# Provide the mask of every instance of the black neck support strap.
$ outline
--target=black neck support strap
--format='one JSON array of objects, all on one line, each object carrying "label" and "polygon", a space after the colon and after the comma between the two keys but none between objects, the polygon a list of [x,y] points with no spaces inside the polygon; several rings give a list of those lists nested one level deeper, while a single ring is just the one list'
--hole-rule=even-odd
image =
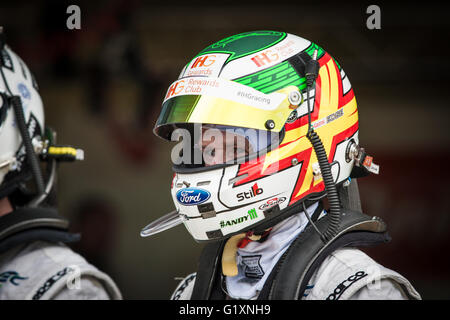
[{"label": "black neck support strap", "polygon": [[[304,231],[298,236],[276,264],[268,278],[258,298],[264,300],[286,299],[291,300],[300,299],[311,277],[328,255],[339,248],[348,247],[370,246],[385,243],[391,240],[387,232],[385,223],[378,218],[369,216],[359,212],[343,208],[340,226],[336,236],[325,244],[321,240],[319,235],[310,223]],[[221,241],[206,245],[200,257],[199,266],[191,300],[225,299],[225,295],[221,287],[221,258],[225,241]],[[325,216],[316,222],[316,227],[323,233],[329,223],[329,216]]]},{"label": "black neck support strap", "polygon": [[[386,226],[384,222],[378,218],[368,216],[360,212],[343,209],[341,216],[341,224],[335,237],[325,244],[321,240],[319,234],[309,225],[292,244],[279,260],[268,280],[258,299],[272,299],[276,300],[293,299],[301,299],[308,283],[314,273],[331,253],[340,248],[347,247],[358,247],[371,246],[384,243],[390,241],[390,237],[386,231]],[[326,216],[315,223],[317,227],[322,233],[327,228],[329,216]]]},{"label": "black neck support strap", "polygon": [[39,240],[53,242],[58,242],[69,243],[78,241],[80,238],[80,234],[72,234],[68,232],[69,221],[57,214],[56,210],[48,208],[21,208],[6,215],[0,218],[0,254],[18,245],[29,242]]}]

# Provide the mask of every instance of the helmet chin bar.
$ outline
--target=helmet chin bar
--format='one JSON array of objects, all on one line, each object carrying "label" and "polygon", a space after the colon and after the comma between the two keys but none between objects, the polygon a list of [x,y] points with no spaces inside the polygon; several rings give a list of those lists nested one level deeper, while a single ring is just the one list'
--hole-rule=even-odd
[{"label": "helmet chin bar", "polygon": [[159,218],[148,225],[142,229],[140,233],[141,237],[146,237],[150,236],[172,228],[182,223],[186,220],[185,216],[179,214],[177,210],[175,210]]}]

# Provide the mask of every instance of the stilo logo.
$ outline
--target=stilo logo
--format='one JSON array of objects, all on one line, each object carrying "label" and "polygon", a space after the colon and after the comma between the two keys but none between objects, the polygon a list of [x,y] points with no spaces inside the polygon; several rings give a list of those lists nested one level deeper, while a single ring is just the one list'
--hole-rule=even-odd
[{"label": "stilo logo", "polygon": [[202,203],[206,201],[210,198],[211,195],[209,191],[203,189],[191,188],[186,188],[179,190],[176,194],[177,201],[181,204],[186,206],[197,205]]},{"label": "stilo logo", "polygon": [[256,182],[248,192],[242,192],[237,194],[236,197],[238,198],[238,202],[242,201],[245,199],[249,199],[257,195],[259,195],[263,193],[263,189],[258,187],[257,183]]}]

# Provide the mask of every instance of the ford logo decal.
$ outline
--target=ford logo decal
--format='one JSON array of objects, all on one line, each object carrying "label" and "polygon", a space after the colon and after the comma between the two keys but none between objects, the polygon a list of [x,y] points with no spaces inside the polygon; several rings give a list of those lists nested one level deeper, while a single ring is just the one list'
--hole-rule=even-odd
[{"label": "ford logo decal", "polygon": [[176,193],[176,195],[177,201],[181,204],[186,206],[195,205],[201,204],[209,199],[211,195],[209,191],[203,189],[193,188],[185,188],[180,190]]}]

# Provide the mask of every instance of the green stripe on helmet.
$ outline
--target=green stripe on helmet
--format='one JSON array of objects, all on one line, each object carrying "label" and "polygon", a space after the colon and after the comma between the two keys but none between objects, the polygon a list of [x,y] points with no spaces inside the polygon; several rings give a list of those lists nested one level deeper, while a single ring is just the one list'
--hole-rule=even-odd
[{"label": "green stripe on helmet", "polygon": [[202,55],[209,53],[226,53],[231,55],[227,60],[227,62],[255,53],[270,47],[282,41],[287,35],[285,32],[269,31],[255,31],[251,32],[247,32],[231,36],[223,39],[209,46],[196,55],[196,57]]},{"label": "green stripe on helmet", "polygon": [[286,61],[272,67],[253,74],[236,79],[234,81],[248,86],[267,94],[278,90],[290,85],[294,85],[298,87],[302,90],[306,87],[305,77],[301,78],[297,73],[293,67],[289,64],[290,63]]},{"label": "green stripe on helmet", "polygon": [[323,49],[316,44],[315,43],[311,43],[311,45],[306,49],[305,50],[306,53],[312,57],[315,50],[319,51],[318,52],[317,59],[321,59],[319,58],[322,57],[325,52]]}]

